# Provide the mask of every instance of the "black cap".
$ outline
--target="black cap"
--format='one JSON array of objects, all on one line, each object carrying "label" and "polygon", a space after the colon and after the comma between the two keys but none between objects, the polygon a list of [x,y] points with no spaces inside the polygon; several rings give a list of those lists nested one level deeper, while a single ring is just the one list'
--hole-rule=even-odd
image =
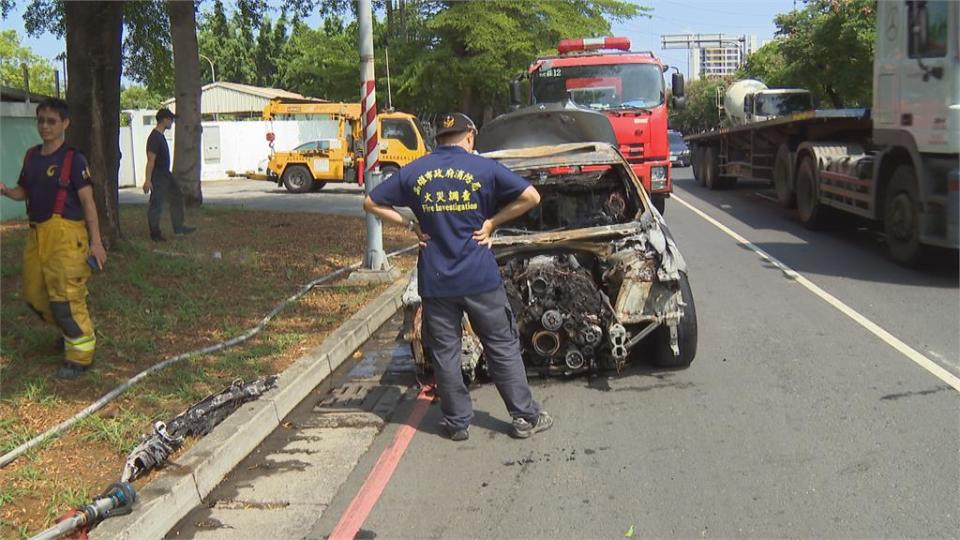
[{"label": "black cap", "polygon": [[156,114],[156,120],[159,121],[168,118],[174,119],[178,117],[168,108],[160,108]]},{"label": "black cap", "polygon": [[461,113],[447,113],[441,115],[436,119],[435,126],[437,136],[467,131],[477,131],[475,124],[469,117]]}]

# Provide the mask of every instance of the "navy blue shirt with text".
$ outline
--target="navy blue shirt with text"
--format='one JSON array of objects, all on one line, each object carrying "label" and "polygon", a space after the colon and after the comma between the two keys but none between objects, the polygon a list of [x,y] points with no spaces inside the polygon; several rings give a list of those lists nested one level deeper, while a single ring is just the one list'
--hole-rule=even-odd
[{"label": "navy blue shirt with text", "polygon": [[[68,147],[63,143],[56,151],[49,155],[42,155],[39,146],[34,148],[26,160],[17,182],[27,193],[27,203],[29,220],[33,222],[44,222],[52,216],[54,203],[60,188],[60,172]],[[74,150],[69,182],[62,217],[73,220],[84,220],[84,214],[78,193],[81,188],[91,185],[89,168],[85,157],[78,151]]]},{"label": "navy blue shirt with text", "polygon": [[515,200],[530,184],[524,179],[495,160],[469,153],[457,146],[440,146],[434,152],[407,165],[370,192],[371,199],[378,204],[410,208],[417,217],[423,231],[431,237],[421,252],[418,263],[419,292],[422,297],[466,296],[490,291],[500,286],[501,278],[493,252],[472,238],[473,232],[481,228],[485,220],[493,216],[499,208]]}]

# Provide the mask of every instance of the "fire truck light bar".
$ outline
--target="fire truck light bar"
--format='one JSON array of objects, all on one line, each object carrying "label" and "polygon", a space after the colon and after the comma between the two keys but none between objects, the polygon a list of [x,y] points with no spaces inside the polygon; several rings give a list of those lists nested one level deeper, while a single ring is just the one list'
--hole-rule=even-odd
[{"label": "fire truck light bar", "polygon": [[598,38],[564,39],[559,42],[557,49],[559,54],[567,54],[573,52],[601,49],[613,49],[629,51],[631,44],[629,38],[623,37],[602,37]]}]

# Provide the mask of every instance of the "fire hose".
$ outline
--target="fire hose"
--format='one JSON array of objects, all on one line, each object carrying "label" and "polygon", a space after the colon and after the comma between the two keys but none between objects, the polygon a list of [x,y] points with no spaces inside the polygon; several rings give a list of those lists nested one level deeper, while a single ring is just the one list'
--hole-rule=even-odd
[{"label": "fire hose", "polygon": [[245,403],[257,399],[276,385],[276,376],[255,379],[248,383],[238,379],[221,392],[206,397],[166,423],[159,421],[155,423],[153,434],[144,436],[140,444],[132,450],[125,462],[120,481],[111,485],[106,491],[84,507],[68,512],[53,526],[35,536],[30,540],[44,540],[57,538],[71,533],[76,537],[85,538],[90,528],[107,518],[131,513],[137,497],[134,488],[130,482],[163,465],[171,454],[180,448],[188,436],[204,436]]},{"label": "fire hose", "polygon": [[[104,493],[94,498],[90,504],[66,514],[53,526],[35,536],[30,540],[49,540],[73,533],[78,538],[85,539],[90,528],[107,518],[130,513],[137,496],[133,487],[129,482],[162,465],[170,454],[179,449],[187,436],[198,436],[207,434],[228,415],[245,403],[257,398],[276,385],[276,375],[246,383],[241,380],[234,381],[226,390],[203,399],[167,423],[157,421],[152,435],[146,436],[127,458],[120,481],[111,485]],[[242,334],[228,340],[169,358],[143,371],[112,390],[74,416],[0,457],[0,467],[6,466],[28,450],[50,438],[57,436],[71,427],[83,418],[98,410],[149,375],[179,361],[196,356],[220,351],[248,340],[257,334],[288,305],[296,301],[315,287],[360,267],[362,263],[355,263],[314,280],[303,286],[293,295],[273,308],[259,323]],[[417,249],[417,245],[390,252],[388,256],[398,255]]]},{"label": "fire hose", "polygon": [[[244,342],[261,332],[270,321],[290,304],[296,301],[315,287],[359,268],[362,263],[355,263],[314,280],[302,287],[293,295],[276,306],[256,325],[243,333],[228,340],[171,357],[135,375],[100,398],[75,415],[41,434],[36,436],[0,457],[0,468],[5,467],[26,452],[49,439],[58,436],[86,417],[102,408],[130,388],[150,375],[185,359],[221,351]],[[417,244],[386,254],[390,256],[400,255],[418,248]]]},{"label": "fire hose", "polygon": [[131,513],[133,505],[137,498],[136,492],[131,484],[126,482],[119,482],[113,484],[102,494],[94,498],[90,504],[71,512],[55,525],[35,536],[30,540],[50,540],[79,531],[80,538],[86,538],[86,532],[94,525],[107,518]]}]

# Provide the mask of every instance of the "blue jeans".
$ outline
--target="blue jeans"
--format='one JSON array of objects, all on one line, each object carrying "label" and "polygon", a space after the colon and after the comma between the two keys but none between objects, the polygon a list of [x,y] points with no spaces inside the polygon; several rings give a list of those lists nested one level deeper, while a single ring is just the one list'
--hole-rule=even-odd
[{"label": "blue jeans", "polygon": [[473,416],[472,402],[461,371],[462,318],[465,312],[483,347],[483,353],[488,371],[511,417],[533,421],[540,411],[540,405],[534,400],[526,377],[514,315],[509,305],[503,285],[491,291],[469,296],[434,298],[422,298],[426,343],[430,350],[444,421],[451,429],[458,430],[468,427]]}]

